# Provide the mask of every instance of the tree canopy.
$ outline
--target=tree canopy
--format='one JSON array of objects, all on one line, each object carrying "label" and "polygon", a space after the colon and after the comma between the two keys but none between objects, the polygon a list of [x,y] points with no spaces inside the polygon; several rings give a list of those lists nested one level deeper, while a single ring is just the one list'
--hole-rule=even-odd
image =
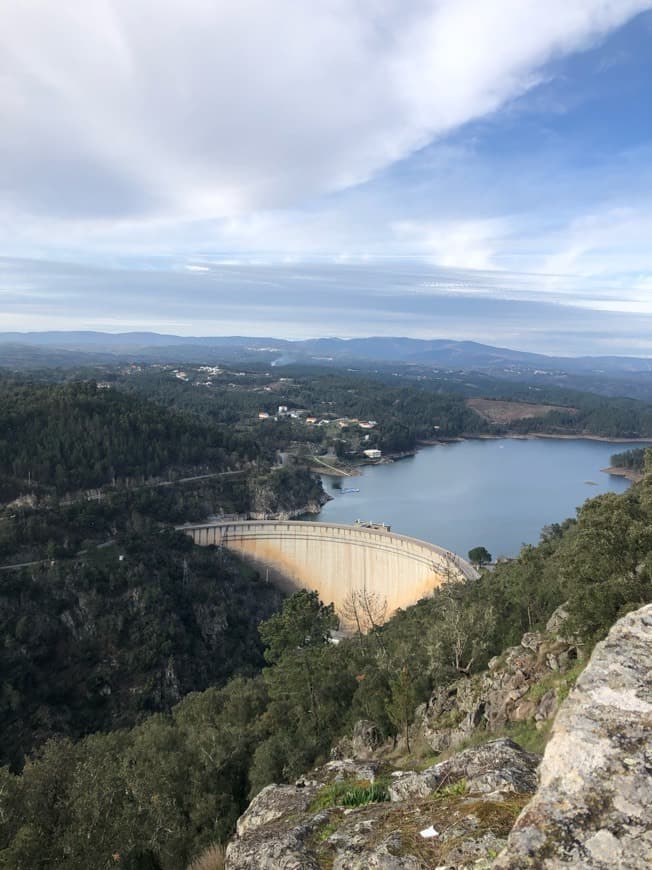
[{"label": "tree canopy", "polygon": [[476,565],[481,566],[490,563],[492,560],[492,554],[483,546],[478,546],[469,550],[468,555],[469,561]]}]

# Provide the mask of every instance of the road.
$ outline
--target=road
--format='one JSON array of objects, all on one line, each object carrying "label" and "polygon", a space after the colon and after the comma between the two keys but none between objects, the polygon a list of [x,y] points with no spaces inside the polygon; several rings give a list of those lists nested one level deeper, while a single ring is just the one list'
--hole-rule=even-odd
[{"label": "road", "polygon": [[[245,474],[246,469],[238,469],[229,471],[209,473],[170,480],[147,483],[128,488],[128,492],[140,489],[167,486],[173,486],[178,484],[219,477],[230,477]],[[22,563],[0,565],[0,571],[15,570],[45,564],[53,560],[47,559],[41,559]],[[81,501],[100,500],[107,494],[114,494],[116,490],[109,492],[101,491],[96,494],[75,499],[62,499],[59,504],[68,506]],[[98,545],[97,550],[110,546],[114,541],[108,541]],[[85,554],[87,550],[81,550],[72,557],[68,556],[65,558],[76,558]],[[1,519],[10,519],[6,517]]]}]

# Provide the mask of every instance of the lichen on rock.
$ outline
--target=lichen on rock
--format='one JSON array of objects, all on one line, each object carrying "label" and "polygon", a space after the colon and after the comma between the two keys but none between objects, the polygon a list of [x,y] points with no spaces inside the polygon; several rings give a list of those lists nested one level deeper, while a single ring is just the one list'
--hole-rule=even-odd
[{"label": "lichen on rock", "polygon": [[652,866],[652,604],[624,617],[613,627],[606,640],[597,645],[587,666],[556,718],[540,769],[541,787],[518,819],[509,838],[508,846],[496,863],[496,868],[556,868],[561,866],[606,869],[617,867],[640,868]]},{"label": "lichen on rock", "polygon": [[[261,792],[238,823],[238,834],[227,850],[226,870],[253,870],[258,868],[371,870],[467,870],[517,870],[566,867],[599,870],[652,867],[652,604],[621,619],[598,646],[569,696],[563,700],[581,668],[576,638],[561,639],[565,613],[558,613],[546,633],[528,633],[521,644],[491,662],[490,671],[442,688],[420,712],[420,733],[431,737],[431,745],[451,745],[454,734],[490,735],[493,728],[529,720],[531,725],[548,721],[557,714],[540,770],[538,757],[505,736],[458,752],[422,770],[388,770],[387,747],[378,746],[373,723],[362,722],[351,739],[341,741],[331,761],[294,786],[270,786]],[[333,781],[387,785],[381,802],[343,806]],[[437,835],[424,840],[419,831],[434,827]],[[319,802],[328,788],[330,804]],[[352,758],[354,746],[364,757]]]},{"label": "lichen on rock", "polygon": [[[257,868],[332,868],[336,870],[422,870],[436,866],[479,867],[486,856],[496,854],[504,844],[507,833],[526,798],[521,791],[534,789],[538,757],[525,752],[510,740],[500,740],[460,754],[423,773],[395,772],[395,783],[412,782],[412,777],[421,778],[418,793],[407,789],[403,798],[396,792],[391,802],[370,803],[358,806],[323,806],[320,801],[322,794],[337,795],[333,782],[370,781],[378,776],[380,763],[372,760],[337,759],[311,772],[306,779],[292,786],[268,786],[253,801],[237,825],[237,835],[228,847],[226,859],[226,870],[253,870]],[[419,832],[430,826],[437,828],[438,837],[423,839]],[[442,784],[450,785],[462,781],[463,788],[441,789]]]},{"label": "lichen on rock", "polygon": [[509,738],[502,738],[461,752],[446,760],[432,766],[421,772],[396,772],[389,788],[390,800],[407,800],[415,796],[425,796],[445,786],[450,786],[463,781],[469,794],[482,794],[491,799],[498,799],[505,795],[531,793],[537,788],[537,768],[540,760],[539,756],[525,751]]}]

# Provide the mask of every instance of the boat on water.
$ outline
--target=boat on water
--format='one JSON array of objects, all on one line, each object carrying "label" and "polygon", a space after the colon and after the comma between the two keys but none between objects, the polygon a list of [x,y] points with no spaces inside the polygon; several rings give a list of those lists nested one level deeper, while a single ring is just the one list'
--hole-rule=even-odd
[{"label": "boat on water", "polygon": [[345,488],[341,490],[342,495],[343,494],[357,493],[361,491],[360,490],[359,488]]}]

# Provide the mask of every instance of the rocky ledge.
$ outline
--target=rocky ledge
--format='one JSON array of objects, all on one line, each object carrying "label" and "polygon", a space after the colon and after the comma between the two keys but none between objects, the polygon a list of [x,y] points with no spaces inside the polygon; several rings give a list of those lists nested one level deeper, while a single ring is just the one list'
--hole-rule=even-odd
[{"label": "rocky ledge", "polygon": [[596,646],[589,663],[556,718],[540,769],[541,788],[517,820],[505,850],[493,866],[504,869],[577,867],[586,868],[644,868],[652,865],[652,604],[624,617],[613,627],[606,640]]},{"label": "rocky ledge", "polygon": [[334,760],[293,785],[270,785],[257,795],[238,823],[237,835],[227,848],[226,870],[317,870],[328,867],[337,870],[423,870],[434,867],[488,867],[503,846],[515,818],[536,786],[536,771],[540,757],[524,751],[509,739],[501,739],[467,751],[423,771],[390,771],[378,761]]},{"label": "rocky ledge", "polygon": [[574,663],[582,653],[573,639],[563,639],[564,609],[557,611],[544,634],[527,634],[520,645],[492,662],[489,672],[438,692],[419,712],[420,734],[439,752],[472,735],[476,740],[490,737],[492,729],[526,720],[544,728],[561,702],[538,774],[539,756],[525,751],[509,738],[499,738],[460,752],[422,770],[394,770],[378,758],[384,755],[380,736],[372,722],[359,722],[351,738],[337,745],[334,760],[292,785],[270,785],[256,797],[238,823],[237,835],[227,849],[226,870],[368,870],[436,870],[556,868],[642,868],[652,866],[652,604],[622,618],[595,651],[573,690],[569,690],[581,666]]}]

